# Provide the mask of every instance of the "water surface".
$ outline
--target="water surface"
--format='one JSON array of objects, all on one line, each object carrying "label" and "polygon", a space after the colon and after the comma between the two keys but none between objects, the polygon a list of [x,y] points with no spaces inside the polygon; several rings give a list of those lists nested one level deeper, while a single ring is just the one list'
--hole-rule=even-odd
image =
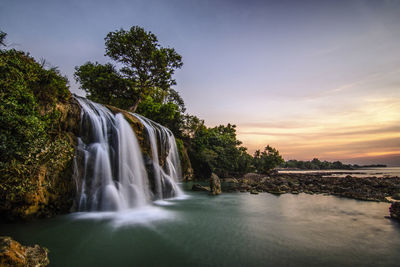
[{"label": "water surface", "polygon": [[255,195],[244,193],[232,193],[210,198],[207,194],[187,192],[189,198],[179,200],[159,201],[156,205],[127,212],[78,213],[26,224],[0,224],[0,235],[10,235],[23,243],[38,243],[50,249],[51,266],[322,266],[399,266],[400,258],[400,224],[384,218],[388,213],[389,203],[366,202],[332,196],[298,194],[300,195],[287,194],[278,196],[266,193]]}]

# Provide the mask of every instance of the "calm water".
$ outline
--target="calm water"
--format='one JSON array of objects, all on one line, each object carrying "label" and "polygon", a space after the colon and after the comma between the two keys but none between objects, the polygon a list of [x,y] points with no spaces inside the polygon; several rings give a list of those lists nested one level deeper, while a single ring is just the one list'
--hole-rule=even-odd
[{"label": "calm water", "polygon": [[344,177],[349,174],[352,174],[357,177],[369,177],[373,176],[380,177],[393,177],[395,176],[400,177],[400,167],[387,167],[383,168],[368,168],[353,170],[280,170],[279,173],[332,173],[332,172],[336,173],[329,176],[338,177]]},{"label": "calm water", "polygon": [[151,208],[125,213],[80,213],[27,224],[0,225],[0,235],[12,235],[17,240],[27,243],[38,243],[49,248],[52,266],[322,266],[400,266],[400,224],[384,218],[388,213],[389,204],[385,203],[365,202],[331,196],[301,194],[297,195],[288,194],[277,196],[265,193],[257,195],[245,193],[235,193],[212,197],[202,193],[187,192],[188,199],[160,202]]}]

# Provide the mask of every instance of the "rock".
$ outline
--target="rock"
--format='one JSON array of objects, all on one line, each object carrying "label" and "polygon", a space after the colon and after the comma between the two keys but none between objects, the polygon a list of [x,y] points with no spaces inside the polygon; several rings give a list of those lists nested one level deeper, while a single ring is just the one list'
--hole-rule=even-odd
[{"label": "rock", "polygon": [[280,186],[279,187],[279,191],[286,192],[291,189],[286,185],[282,185]]},{"label": "rock", "polygon": [[183,173],[183,180],[186,181],[192,181],[194,176],[194,170],[191,168],[187,168]]},{"label": "rock", "polygon": [[392,203],[389,209],[390,213],[390,217],[397,220],[400,220],[400,202],[396,202]]},{"label": "rock", "polygon": [[237,179],[233,178],[225,178],[223,181],[226,183],[231,183],[235,184],[239,183]]},{"label": "rock", "polygon": [[48,249],[35,244],[33,247],[25,246],[14,240],[10,237],[0,237],[0,266],[5,267],[38,267],[45,266],[49,265],[48,253]]},{"label": "rock", "polygon": [[392,198],[395,200],[400,200],[400,193],[397,193],[393,195]]},{"label": "rock", "polygon": [[209,191],[207,192],[211,191],[210,188],[210,187],[203,186],[199,184],[194,184],[192,187],[192,191]]},{"label": "rock", "polygon": [[244,183],[263,183],[266,179],[266,175],[254,173],[248,173],[244,175],[243,180]]},{"label": "rock", "polygon": [[211,191],[210,194],[213,195],[217,195],[221,194],[221,183],[219,178],[216,174],[212,173],[210,179],[209,179]]},{"label": "rock", "polygon": [[259,194],[259,192],[255,190],[253,190],[249,192],[251,193],[249,194]]}]

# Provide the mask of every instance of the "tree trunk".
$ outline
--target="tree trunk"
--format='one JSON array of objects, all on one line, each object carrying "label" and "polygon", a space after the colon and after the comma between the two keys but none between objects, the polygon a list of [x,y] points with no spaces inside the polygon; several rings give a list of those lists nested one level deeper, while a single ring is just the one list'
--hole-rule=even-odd
[{"label": "tree trunk", "polygon": [[130,111],[134,113],[136,110],[138,106],[141,101],[141,98],[139,97],[134,104],[134,105],[129,108]]}]

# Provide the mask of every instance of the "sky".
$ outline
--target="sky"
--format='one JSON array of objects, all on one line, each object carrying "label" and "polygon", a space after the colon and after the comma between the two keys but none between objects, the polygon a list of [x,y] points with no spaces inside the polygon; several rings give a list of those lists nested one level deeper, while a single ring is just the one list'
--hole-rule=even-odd
[{"label": "sky", "polygon": [[44,59],[50,64],[58,67],[70,80],[71,92],[83,94],[73,79],[74,67],[89,61],[97,61],[103,63],[110,61],[104,54],[104,38],[108,32],[137,25],[156,34],[162,46],[174,48],[183,58],[184,66],[174,74],[177,82],[176,89],[184,99],[188,112],[205,120],[207,126],[231,123],[237,125],[238,138],[250,153],[263,148],[268,144],[278,149],[285,159],[310,160],[315,157],[324,160],[341,160],[345,162],[362,164],[383,163],[400,167],[400,0],[287,1],[169,0],[117,0],[111,1],[59,0],[0,0],[0,29],[8,33],[7,42],[10,47],[30,52],[37,60]]}]

